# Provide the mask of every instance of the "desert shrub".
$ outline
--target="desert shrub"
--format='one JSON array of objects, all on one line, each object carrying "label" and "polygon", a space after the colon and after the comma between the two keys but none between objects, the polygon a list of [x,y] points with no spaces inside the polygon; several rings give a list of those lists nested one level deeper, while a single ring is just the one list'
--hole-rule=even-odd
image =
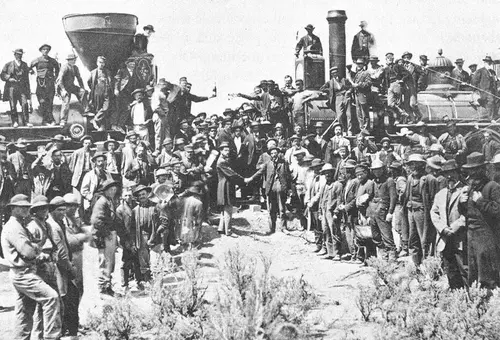
[{"label": "desert shrub", "polygon": [[366,285],[358,285],[358,294],[355,301],[356,305],[360,312],[364,321],[369,321],[372,314],[378,307],[379,297],[375,287]]}]

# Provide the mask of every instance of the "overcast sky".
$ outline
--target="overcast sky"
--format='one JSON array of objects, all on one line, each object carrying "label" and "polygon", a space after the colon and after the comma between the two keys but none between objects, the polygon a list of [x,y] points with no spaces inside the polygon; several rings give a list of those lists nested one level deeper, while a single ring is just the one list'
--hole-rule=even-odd
[{"label": "overcast sky", "polygon": [[72,13],[118,12],[135,14],[139,19],[139,25],[153,24],[157,33],[153,37],[148,49],[154,55],[162,77],[175,83],[182,76],[187,76],[193,87],[193,94],[209,95],[215,81],[220,94],[219,98],[208,103],[193,105],[193,112],[221,110],[232,105],[226,94],[233,92],[251,92],[254,85],[262,79],[273,79],[282,84],[284,75],[294,73],[294,49],[298,32],[299,37],[305,34],[303,27],[311,22],[316,28],[315,33],[321,38],[326,55],[328,55],[328,28],[326,17],[328,10],[344,9],[348,17],[346,24],[348,55],[350,50],[353,35],[359,31],[358,23],[362,20],[369,22],[368,30],[377,37],[377,55],[382,59],[386,51],[393,51],[398,55],[407,50],[413,52],[415,62],[420,54],[425,54],[432,58],[436,56],[439,48],[443,49],[444,55],[453,60],[459,57],[464,58],[467,66],[472,62],[479,63],[486,53],[493,54],[500,46],[499,34],[500,30],[500,1],[496,0],[437,0],[433,1],[393,0],[360,0],[354,1],[310,0],[212,0],[87,1],[79,0],[54,0],[50,1],[4,0],[0,12],[0,19],[4,27],[0,32],[0,56],[2,63],[11,60],[13,49],[20,47],[26,51],[24,59],[29,62],[39,55],[38,47],[45,42],[54,46],[51,55],[59,54],[61,61],[71,50],[71,46],[64,32],[61,19],[64,15]]}]

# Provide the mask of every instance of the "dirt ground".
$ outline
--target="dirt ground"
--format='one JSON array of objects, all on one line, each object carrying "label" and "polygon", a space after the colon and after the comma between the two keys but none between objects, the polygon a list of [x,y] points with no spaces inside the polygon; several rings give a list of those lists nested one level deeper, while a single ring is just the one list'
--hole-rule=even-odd
[{"label": "dirt ground", "polygon": [[[323,259],[311,251],[315,248],[312,244],[313,236],[311,232],[296,231],[266,235],[268,228],[268,216],[266,211],[252,212],[245,210],[234,215],[235,233],[237,237],[220,237],[216,231],[216,226],[205,227],[203,233],[205,242],[199,253],[203,274],[209,289],[217,287],[218,262],[223,258],[225,250],[235,247],[253,257],[262,254],[272,258],[271,274],[278,276],[302,277],[313,286],[321,302],[312,313],[311,317],[315,324],[316,339],[374,339],[378,329],[376,325],[362,322],[360,313],[355,304],[358,284],[369,282],[370,269],[361,265],[344,262],[335,262]],[[93,311],[104,302],[97,291],[97,250],[87,246],[84,250],[84,280],[85,291],[80,308],[81,323],[85,324],[89,311]],[[7,272],[0,272],[0,304],[9,308],[6,312],[0,313],[0,322],[3,326],[0,332],[0,339],[12,339],[12,328],[14,321],[14,314],[13,310],[15,295]],[[147,296],[138,296],[133,298],[140,308],[148,309],[152,304]],[[121,253],[118,249],[116,271],[114,276],[115,290],[120,290],[119,273]],[[294,228],[297,224],[295,221],[288,226]],[[93,339],[90,335],[81,339]]]}]

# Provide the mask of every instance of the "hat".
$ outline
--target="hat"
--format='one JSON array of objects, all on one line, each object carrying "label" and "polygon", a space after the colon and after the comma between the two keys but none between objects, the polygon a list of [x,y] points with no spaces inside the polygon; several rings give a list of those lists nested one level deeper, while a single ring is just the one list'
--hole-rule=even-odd
[{"label": "hat", "polygon": [[305,30],[313,30],[316,28],[311,24],[309,24],[303,28],[307,29]]},{"label": "hat", "polygon": [[437,143],[435,143],[431,145],[429,149],[430,152],[438,152],[442,153],[444,150],[443,146]]},{"label": "hat", "polygon": [[188,151],[193,152],[193,150],[194,150],[192,145],[191,144],[187,144],[184,148],[184,151]]},{"label": "hat", "polygon": [[166,137],[163,142],[162,145],[164,146],[168,144],[172,144],[172,139],[168,137]]},{"label": "hat", "polygon": [[19,48],[17,49],[16,49],[12,52],[15,54],[24,54],[24,53],[23,49]]},{"label": "hat", "polygon": [[372,162],[371,167],[372,170],[377,169],[383,168],[386,165],[383,162],[378,159],[377,159]]},{"label": "hat", "polygon": [[441,170],[442,172],[458,170],[459,168],[455,160],[451,159],[453,160],[448,160],[443,163],[442,162]]},{"label": "hat", "polygon": [[338,71],[338,67],[336,66],[334,66],[329,69],[330,72],[334,71]]},{"label": "hat", "polygon": [[134,91],[132,91],[131,95],[133,96],[138,93],[140,93],[144,94],[144,89],[140,88],[135,89]]},{"label": "hat", "polygon": [[260,123],[256,121],[252,121],[250,125],[251,128],[256,127],[260,127]]},{"label": "hat", "polygon": [[388,52],[385,54],[386,58],[389,54],[390,55],[394,56],[394,53],[392,52]]},{"label": "hat", "polygon": [[161,168],[157,170],[155,174],[156,177],[164,175],[168,175],[167,169],[166,171],[164,168]]},{"label": "hat", "polygon": [[274,150],[278,150],[276,151],[281,152],[281,150],[278,146],[274,146],[267,149],[268,154],[269,153]]},{"label": "hat", "polygon": [[339,123],[338,121],[334,123],[332,127],[333,131],[337,126],[341,127],[342,130],[342,124],[341,126],[340,121]]},{"label": "hat", "polygon": [[50,139],[53,141],[57,141],[64,142],[69,141],[69,138],[65,137],[65,136],[60,134],[56,134],[55,136]]},{"label": "hat", "polygon": [[498,154],[495,154],[493,158],[490,162],[492,164],[499,164],[500,162],[500,153],[496,153]]},{"label": "hat", "polygon": [[147,191],[149,194],[152,190],[151,187],[140,184],[133,190],[133,195],[136,196],[142,191]]},{"label": "hat", "polygon": [[209,127],[208,123],[203,122],[198,125],[198,129],[201,130],[201,129],[205,130]]},{"label": "hat", "polygon": [[51,48],[52,47],[48,44],[44,44],[40,46],[39,51],[40,51],[45,48],[48,48],[50,52]]},{"label": "hat", "polygon": [[146,92],[150,91],[154,91],[155,87],[154,89],[154,86],[152,86],[148,84],[148,86],[147,84],[145,90]]},{"label": "hat", "polygon": [[379,58],[377,56],[373,56],[373,55],[369,57],[369,61],[379,61]]},{"label": "hat", "polygon": [[276,129],[280,128],[283,129],[284,128],[282,123],[277,123],[274,128]]},{"label": "hat", "polygon": [[427,61],[428,59],[429,58],[425,55],[420,55],[419,58],[420,60],[424,60]]},{"label": "hat", "polygon": [[135,136],[136,138],[138,135],[138,134],[132,130],[128,131],[125,137],[128,139],[131,137]]},{"label": "hat", "polygon": [[303,162],[311,162],[315,159],[312,155],[308,155],[304,157]]},{"label": "hat", "polygon": [[314,128],[320,128],[324,127],[324,123],[321,121],[319,121],[315,123]]},{"label": "hat", "polygon": [[77,58],[77,56],[75,54],[71,53],[67,55],[66,60],[73,60]]},{"label": "hat", "polygon": [[456,59],[455,63],[457,64],[458,63],[462,63],[463,64],[464,63],[464,59],[460,58]]},{"label": "hat", "polygon": [[381,144],[383,144],[385,142],[389,142],[390,144],[391,141],[389,137],[383,137],[381,140]]},{"label": "hat", "polygon": [[125,63],[127,64],[130,63],[136,63],[136,59],[132,57],[131,57],[127,59]]},{"label": "hat", "polygon": [[107,139],[104,143],[103,145],[106,150],[107,150],[108,146],[110,143],[114,143],[117,149],[120,145],[119,142],[113,139]]},{"label": "hat", "polygon": [[32,205],[30,204],[28,196],[27,196],[23,194],[19,194],[15,195],[11,198],[9,204],[6,206],[10,206],[29,207]]},{"label": "hat", "polygon": [[333,164],[327,163],[325,164],[324,164],[320,171],[320,173],[324,173],[326,172],[333,171],[336,169],[331,165]]},{"label": "hat", "polygon": [[433,156],[427,159],[427,166],[428,166],[433,169],[437,170],[441,170],[442,162],[441,157],[437,155],[435,156]]},{"label": "hat", "polygon": [[201,116],[205,117],[203,118],[204,120],[207,116],[207,113],[205,112],[201,112],[197,114],[196,117],[196,118],[200,118]]},{"label": "hat", "polygon": [[480,167],[486,164],[484,155],[481,153],[477,152],[473,152],[467,156],[467,160],[466,164],[462,165],[462,168],[469,169]]},{"label": "hat", "polygon": [[100,189],[100,190],[105,191],[110,188],[113,187],[119,187],[120,185],[121,184],[117,181],[111,180],[113,179],[108,179],[101,184]]},{"label": "hat", "polygon": [[95,162],[98,158],[102,157],[102,158],[106,159],[106,154],[102,152],[98,152],[91,158],[92,162]]},{"label": "hat", "polygon": [[301,149],[296,150],[293,152],[293,156],[304,155],[305,155],[306,151],[304,148],[299,148]]},{"label": "hat", "polygon": [[362,58],[357,58],[356,63],[357,64],[365,64],[365,60]]},{"label": "hat", "polygon": [[314,168],[319,167],[325,165],[325,164],[322,160],[318,158],[314,158],[312,161],[310,166],[308,167],[310,168]]},{"label": "hat", "polygon": [[481,60],[489,62],[493,62],[492,58],[490,57],[492,56],[487,55]]},{"label": "hat", "polygon": [[80,142],[84,143],[82,142],[85,140],[91,140],[89,141],[93,142],[93,138],[89,135],[85,135],[80,138]]},{"label": "hat", "polygon": [[363,21],[360,22],[359,26],[362,27],[366,27],[368,25],[367,22],[363,20]]},{"label": "hat", "polygon": [[144,30],[149,30],[153,32],[154,33],[155,31],[153,26],[148,24],[149,25],[144,26],[143,29]]},{"label": "hat", "polygon": [[409,155],[408,159],[408,163],[413,162],[427,163],[423,155],[415,153],[416,154],[413,154]]},{"label": "hat", "polygon": [[300,139],[302,138],[297,135],[292,135],[289,139],[290,141],[297,140],[295,139],[302,140]]},{"label": "hat", "polygon": [[412,53],[411,53],[407,51],[406,51],[402,54],[401,58],[403,59],[405,56],[409,56],[410,60],[413,56]]},{"label": "hat", "polygon": [[240,124],[235,124],[237,125],[233,125],[231,128],[231,130],[235,130],[238,129],[243,130],[244,127]]},{"label": "hat", "polygon": [[27,141],[25,139],[21,138],[19,138],[16,143],[16,145],[15,143],[16,148],[26,148],[28,145]]},{"label": "hat", "polygon": [[357,173],[361,171],[368,171],[368,167],[364,164],[359,164],[357,165],[356,165],[355,169],[355,173]]},{"label": "hat", "polygon": [[37,195],[32,201],[32,203],[30,208],[30,212],[31,214],[32,210],[37,209],[35,208],[48,207],[49,206],[49,202],[46,196],[42,195]]},{"label": "hat", "polygon": [[474,63],[472,65],[471,63],[468,67],[470,68],[479,66],[475,63]]},{"label": "hat", "polygon": [[219,149],[228,148],[230,148],[230,146],[228,142],[223,142],[219,145]]},{"label": "hat", "polygon": [[213,129],[217,130],[218,129],[218,125],[214,124],[213,124],[209,126],[208,129],[209,130],[213,130]]},{"label": "hat", "polygon": [[277,143],[278,145],[278,143],[277,139],[270,137],[272,138],[270,138],[266,140],[266,145],[270,144],[269,143],[269,142],[274,141],[276,145]]},{"label": "hat", "polygon": [[348,160],[347,160],[344,167],[346,168],[344,169],[351,169],[355,168],[357,164],[355,160],[350,159]]},{"label": "hat", "polygon": [[175,141],[175,145],[178,145],[185,144],[185,142],[184,138],[177,138]]},{"label": "hat", "polygon": [[186,81],[187,81],[187,77],[184,76],[179,78],[179,82]]},{"label": "hat", "polygon": [[223,115],[227,114],[231,114],[231,115],[235,112],[230,108],[225,108],[223,112]]},{"label": "hat", "polygon": [[50,202],[50,207],[53,208],[63,206],[67,205],[66,204],[66,203],[63,198],[64,197],[59,196],[55,196]]},{"label": "hat", "polygon": [[397,135],[400,136],[407,136],[413,134],[413,131],[409,130],[408,128],[404,127],[405,128],[401,128],[400,132],[396,132]]},{"label": "hat", "polygon": [[170,84],[164,79],[166,78],[160,78],[158,81],[157,85],[161,85],[162,86]]},{"label": "hat", "polygon": [[396,169],[400,169],[402,168],[402,164],[401,163],[397,161],[393,161],[389,166],[389,168]]},{"label": "hat", "polygon": [[266,127],[271,125],[273,124],[269,121],[267,120],[263,120],[260,122],[260,126]]},{"label": "hat", "polygon": [[63,196],[64,202],[65,200],[66,205],[80,205],[80,201],[76,195],[72,193],[68,193]]}]

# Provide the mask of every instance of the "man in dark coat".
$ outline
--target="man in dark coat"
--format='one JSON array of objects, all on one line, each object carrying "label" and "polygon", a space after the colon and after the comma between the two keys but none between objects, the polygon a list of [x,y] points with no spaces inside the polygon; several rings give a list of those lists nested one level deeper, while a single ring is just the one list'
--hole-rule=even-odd
[{"label": "man in dark coat", "polygon": [[374,35],[366,31],[367,23],[366,21],[361,21],[360,25],[361,31],[357,33],[354,37],[351,50],[351,54],[353,62],[354,63],[360,58],[366,61],[369,59],[370,54],[370,50],[375,44],[375,40]]},{"label": "man in dark coat", "polygon": [[21,122],[23,125],[32,126],[29,122],[29,110],[28,105],[31,105],[31,93],[29,81],[29,68],[26,62],[22,61],[23,51],[22,49],[16,49],[14,52],[15,59],[5,64],[0,75],[0,77],[5,83],[3,98],[3,101],[9,101],[10,107],[10,112],[13,128],[18,126],[17,102],[21,105],[22,111]]},{"label": "man in dark coat", "polygon": [[232,234],[231,221],[233,210],[233,205],[235,201],[235,184],[242,186],[250,182],[250,178],[244,178],[234,171],[229,162],[230,152],[230,147],[228,143],[223,143],[219,146],[220,154],[216,167],[218,176],[217,199],[217,205],[223,207],[221,214],[218,231],[221,235],[225,233],[228,237]]},{"label": "man in dark coat", "polygon": [[133,100],[132,93],[137,87],[139,82],[134,72],[136,64],[135,58],[129,58],[126,62],[126,67],[119,70],[115,76],[114,89],[114,94],[116,98],[116,109],[113,116],[111,124],[111,128],[124,133],[125,126],[130,125],[130,105]]},{"label": "man in dark coat", "polygon": [[459,210],[466,218],[468,250],[468,282],[469,286],[477,281],[482,288],[493,289],[497,288],[500,284],[500,275],[499,268],[500,258],[499,254],[500,204],[500,184],[489,180],[486,174],[486,162],[484,156],[477,152],[472,152],[467,158],[467,163],[462,167],[467,173],[469,180],[469,186],[463,190],[459,202]]},{"label": "man in dark coat", "polygon": [[303,36],[299,41],[296,46],[295,53],[296,58],[298,58],[300,51],[303,49],[304,54],[309,53],[322,55],[323,53],[322,45],[319,37],[313,34],[315,27],[309,23],[305,28],[307,35]]},{"label": "man in dark coat", "polygon": [[345,109],[343,111],[341,105],[344,101],[344,96],[347,89],[347,86],[345,78],[340,79],[338,73],[338,67],[334,65],[330,70],[331,79],[324,84],[319,90],[327,94],[327,104],[330,109],[336,113],[336,118],[340,121]]},{"label": "man in dark coat", "polygon": [[55,125],[53,114],[53,101],[55,94],[55,81],[58,76],[60,67],[58,62],[47,54],[51,51],[51,46],[47,44],[43,44],[38,50],[43,54],[31,62],[30,69],[36,68],[37,78],[36,76],[37,84],[36,93],[39,104],[38,112],[42,117],[42,123],[51,126]]},{"label": "man in dark coat", "polygon": [[356,102],[356,110],[359,126],[362,130],[367,128],[369,123],[369,106],[368,99],[371,95],[371,87],[372,83],[370,75],[368,71],[364,70],[364,61],[362,58],[358,58],[356,62],[356,71],[352,73],[351,77],[353,80],[352,86],[355,90]]},{"label": "man in dark coat", "polygon": [[111,97],[113,94],[113,85],[112,81],[113,79],[109,70],[105,68],[106,58],[100,55],[97,59],[97,68],[91,71],[90,77],[88,80],[88,85],[90,90],[89,101],[89,110],[96,115],[91,122],[96,130],[103,130],[108,127],[111,113]]},{"label": "man in dark coat", "polygon": [[[77,57],[75,54],[69,54],[66,59],[67,63],[63,65],[56,81],[58,92],[61,96],[62,100],[62,104],[60,120],[60,126],[65,126],[68,118],[71,95],[74,94],[83,106],[84,111],[87,111],[88,107],[87,98],[87,91],[85,90],[83,81],[78,68],[75,64]],[[79,86],[74,85],[75,79],[78,81]]]},{"label": "man in dark coat", "polygon": [[496,103],[497,99],[492,96],[497,96],[497,79],[495,71],[493,69],[493,59],[489,56],[487,56],[483,59],[484,63],[484,67],[478,69],[472,76],[471,85],[481,89],[480,94],[480,98],[478,101],[480,104],[479,113],[481,119],[487,119],[489,120],[496,119],[497,113],[497,107]]},{"label": "man in dark coat", "polygon": [[275,233],[276,231],[283,231],[286,227],[285,215],[286,211],[285,204],[287,197],[291,196],[293,183],[290,172],[283,159],[278,156],[280,151],[276,146],[267,151],[270,155],[270,159],[264,162],[253,177],[264,175],[265,181],[265,193],[267,197],[267,201],[269,206],[270,222],[270,233]]}]

